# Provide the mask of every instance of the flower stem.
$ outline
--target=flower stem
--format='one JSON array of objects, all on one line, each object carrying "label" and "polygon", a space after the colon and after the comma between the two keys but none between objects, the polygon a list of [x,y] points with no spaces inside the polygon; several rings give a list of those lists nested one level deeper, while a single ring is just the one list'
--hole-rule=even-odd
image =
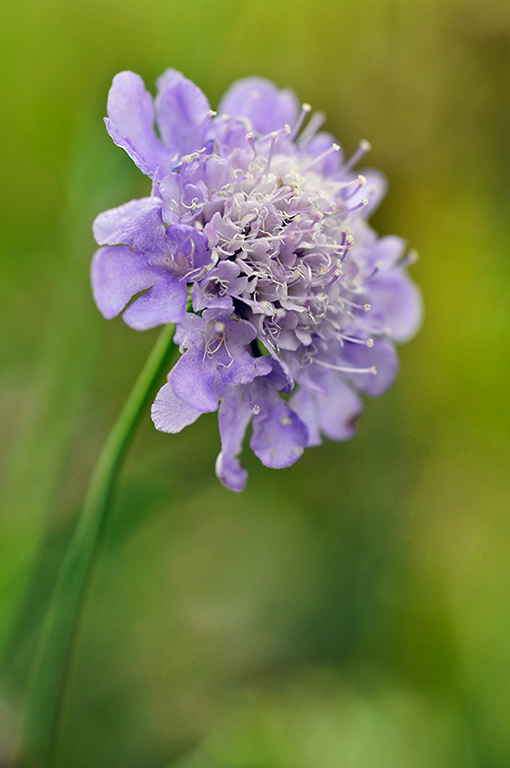
[{"label": "flower stem", "polygon": [[73,642],[84,601],[86,589],[108,516],[112,489],[128,445],[139,419],[150,399],[155,385],[164,368],[172,343],[174,325],[168,325],[163,329],[137,381],[105,443],[92,475],[82,510],[58,573],[40,634],[28,683],[24,706],[16,765],[20,768],[51,768],[56,735],[66,679],[72,653]]}]

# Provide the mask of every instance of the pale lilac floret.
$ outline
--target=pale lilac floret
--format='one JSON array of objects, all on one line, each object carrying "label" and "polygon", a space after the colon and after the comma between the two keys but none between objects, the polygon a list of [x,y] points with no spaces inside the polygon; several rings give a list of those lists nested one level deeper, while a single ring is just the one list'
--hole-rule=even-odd
[{"label": "pale lilac floret", "polygon": [[359,174],[353,169],[370,146],[364,141],[348,160],[331,135],[319,130],[324,117],[299,104],[294,93],[259,77],[237,81],[222,99],[216,114],[199,88],[177,71],[169,70],[159,78],[154,101],[138,75],[124,71],[114,78],[108,101],[107,129],[115,141],[152,180],[152,195],[100,214],[94,223],[94,235],[100,247],[92,262],[92,283],[96,304],[107,319],[122,313],[127,324],[140,330],[167,323],[176,323],[175,341],[182,353],[152,406],[152,417],[157,429],[175,434],[206,412],[217,411],[222,447],[215,466],[219,480],[230,489],[241,492],[248,476],[239,459],[247,427],[252,424],[251,448],[266,467],[281,468],[293,464],[308,446],[319,445],[323,437],[344,441],[353,436],[363,406],[359,393],[378,397],[393,383],[399,367],[395,344],[413,337],[422,320],[421,294],[406,272],[411,260],[400,237],[378,237],[365,221],[385,193],[385,179],[373,169]]}]

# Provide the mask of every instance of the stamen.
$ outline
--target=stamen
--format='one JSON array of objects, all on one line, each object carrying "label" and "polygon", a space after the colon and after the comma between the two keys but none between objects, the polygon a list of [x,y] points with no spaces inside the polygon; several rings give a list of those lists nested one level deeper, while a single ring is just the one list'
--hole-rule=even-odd
[{"label": "stamen", "polygon": [[342,340],[348,341],[352,343],[359,344],[372,348],[374,344],[374,340],[371,338],[366,339],[366,340],[348,336],[346,335],[342,335]]},{"label": "stamen", "polygon": [[379,260],[377,261],[376,261],[373,269],[371,273],[365,278],[364,283],[365,284],[371,280],[374,276],[383,266],[383,262]]},{"label": "stamen", "polygon": [[211,109],[206,112],[206,113],[203,119],[197,127],[192,140],[188,146],[193,146],[197,144],[202,132],[205,127],[211,120],[211,119],[217,115],[217,112]]},{"label": "stamen", "polygon": [[305,147],[314,137],[324,122],[325,120],[325,115],[321,112],[315,112],[311,117],[309,122],[297,140],[298,146]]},{"label": "stamen", "polygon": [[354,242],[354,237],[351,235],[347,235],[345,248],[343,256],[341,257],[343,261],[348,252],[352,246]]},{"label": "stamen", "polygon": [[299,195],[296,195],[296,189],[294,188],[286,191],[284,190],[280,192],[272,198],[267,201],[266,205],[271,204],[282,201],[287,199],[292,202],[293,198],[299,199]]},{"label": "stamen", "polygon": [[264,170],[265,175],[268,171],[271,164],[273,153],[276,141],[279,132],[273,131],[271,134],[271,142],[268,154],[267,162],[266,166]]},{"label": "stamen", "polygon": [[404,269],[410,266],[415,263],[419,260],[419,254],[415,249],[411,249],[401,260],[398,264],[399,269]]},{"label": "stamen", "polygon": [[382,328],[375,328],[367,329],[365,326],[364,331],[369,333],[373,336],[390,338],[392,334],[391,335],[391,331],[388,327]]},{"label": "stamen", "polygon": [[[290,127],[286,124],[283,128],[260,137],[257,141],[257,146],[267,139],[270,139],[270,145],[266,164],[264,168],[260,169],[261,173],[256,180],[252,189],[251,194],[253,195],[256,189],[264,178],[270,167],[275,146],[276,139],[281,135],[290,133]],[[249,142],[248,133],[247,139]]]},{"label": "stamen", "polygon": [[310,104],[306,103],[303,103],[301,112],[296,121],[289,135],[289,140],[292,141],[296,138],[301,128],[306,117],[312,109]]},{"label": "stamen", "polygon": [[330,148],[315,158],[307,165],[302,168],[302,172],[306,172],[311,168],[317,163],[325,159],[326,157],[335,152],[340,152],[341,148],[338,144],[334,143]]},{"label": "stamen", "polygon": [[[315,213],[314,218],[306,228],[301,228],[291,231],[288,236],[294,243],[294,247],[311,248],[317,248],[320,244],[320,247],[324,246],[328,247],[328,244],[309,243],[301,244],[307,234],[316,233],[320,232],[322,228],[319,223],[323,217],[323,213],[319,211]],[[295,220],[296,223],[300,224],[300,218],[298,214]]]},{"label": "stamen", "polygon": [[200,202],[198,197],[194,197],[191,201],[189,205],[188,205],[183,202],[182,201],[182,206],[187,210],[193,212],[197,210],[200,206]]},{"label": "stamen", "polygon": [[344,165],[344,170],[348,170],[352,169],[367,152],[371,150],[371,144],[366,140],[361,140],[356,150],[348,161]]},{"label": "stamen", "polygon": [[333,277],[331,279],[324,287],[326,289],[328,288],[337,281],[342,274],[343,271],[340,263],[339,266],[335,269]]},{"label": "stamen", "polygon": [[[321,243],[316,241],[296,244],[301,250],[305,250],[305,249],[317,251],[321,250],[337,252],[342,252],[339,256],[342,262],[344,260],[354,240],[352,236],[348,236],[346,245],[340,245],[337,243]],[[309,232],[304,233],[308,234]]]},{"label": "stamen", "polygon": [[377,374],[376,366],[366,367],[368,368],[361,368],[349,367],[337,366],[317,359],[316,358],[314,362],[324,367],[346,373],[359,373],[357,374],[365,373],[375,375]]},{"label": "stamen", "polygon": [[363,198],[359,203],[351,208],[348,209],[350,213],[363,208],[367,206],[369,202],[368,198]]},{"label": "stamen", "polygon": [[260,143],[266,140],[271,139],[275,136],[282,134],[289,134],[291,130],[287,124],[282,128],[263,135],[258,138],[257,143],[261,144]]},{"label": "stamen", "polygon": [[201,154],[205,152],[207,148],[203,148],[187,155],[184,155],[181,159],[171,170],[175,172],[180,170],[185,165],[189,165],[195,160],[199,159]]},{"label": "stamen", "polygon": [[332,250],[338,253],[338,259],[339,265],[342,264],[354,242],[354,239],[352,235],[348,235],[344,238],[344,231],[346,234],[347,230],[342,230],[342,241],[339,243],[317,243],[310,244],[306,243],[301,246],[302,249],[306,248],[310,248],[326,250]]},{"label": "stamen", "polygon": [[340,192],[340,196],[344,201],[348,200],[356,194],[367,182],[367,178],[360,174],[356,179],[346,184]]},{"label": "stamen", "polygon": [[257,151],[254,140],[253,136],[253,132],[249,132],[245,137],[249,144],[254,154],[254,156],[257,156]]},{"label": "stamen", "polygon": [[211,254],[211,261],[200,269],[198,268],[188,273],[187,278],[188,281],[192,279],[197,280],[204,276],[214,268],[218,262],[219,256],[215,249]]},{"label": "stamen", "polygon": [[[262,240],[265,242],[270,242],[277,241],[281,243],[287,235],[283,231],[281,234],[273,235],[269,235],[261,234],[257,239],[258,241]],[[290,234],[291,241],[292,239],[292,231]]]},{"label": "stamen", "polygon": [[363,304],[365,305],[360,305],[347,299],[343,298],[340,300],[345,304],[351,306],[356,309],[363,310],[361,311],[367,312],[371,310],[371,305],[368,303]]}]

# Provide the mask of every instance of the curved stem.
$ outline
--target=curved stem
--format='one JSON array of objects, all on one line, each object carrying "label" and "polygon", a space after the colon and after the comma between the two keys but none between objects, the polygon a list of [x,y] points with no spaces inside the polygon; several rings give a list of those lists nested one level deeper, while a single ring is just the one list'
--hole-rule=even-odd
[{"label": "curved stem", "polygon": [[83,603],[86,589],[108,515],[112,489],[123,458],[138,421],[150,399],[156,382],[163,370],[172,344],[174,325],[169,325],[164,328],[104,445],[92,475],[82,510],[58,573],[40,634],[26,693],[16,765],[20,768],[47,768],[51,765],[58,720],[60,713],[64,688],[72,650],[73,642]]}]

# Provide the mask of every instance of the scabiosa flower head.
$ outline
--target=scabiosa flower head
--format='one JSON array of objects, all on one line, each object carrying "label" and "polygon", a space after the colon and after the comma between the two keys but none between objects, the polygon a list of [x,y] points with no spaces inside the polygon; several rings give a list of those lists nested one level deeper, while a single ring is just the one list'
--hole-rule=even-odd
[{"label": "scabiosa flower head", "polygon": [[231,490],[242,491],[248,475],[238,459],[247,427],[252,422],[251,448],[266,466],[278,468],[292,465],[308,446],[319,445],[323,435],[338,441],[351,438],[362,407],[360,393],[378,397],[394,382],[398,363],[394,344],[411,338],[421,322],[421,296],[405,270],[410,260],[402,240],[393,236],[378,238],[365,220],[384,194],[384,178],[374,170],[359,174],[353,169],[369,147],[365,141],[347,161],[335,139],[320,130],[322,118],[297,102],[294,94],[258,77],[235,82],[214,113],[201,90],[177,71],[163,73],[154,102],[138,75],[125,71],[115,76],[108,100],[107,128],[112,138],[152,180],[151,195],[100,214],[94,222],[94,235],[100,247],[92,262],[92,283],[96,304],[107,319],[122,312],[126,323],[139,331],[167,323],[176,323],[175,339],[182,353],[153,404],[152,415],[156,428],[174,434],[204,413],[218,410],[222,449],[215,466],[219,479]]}]

